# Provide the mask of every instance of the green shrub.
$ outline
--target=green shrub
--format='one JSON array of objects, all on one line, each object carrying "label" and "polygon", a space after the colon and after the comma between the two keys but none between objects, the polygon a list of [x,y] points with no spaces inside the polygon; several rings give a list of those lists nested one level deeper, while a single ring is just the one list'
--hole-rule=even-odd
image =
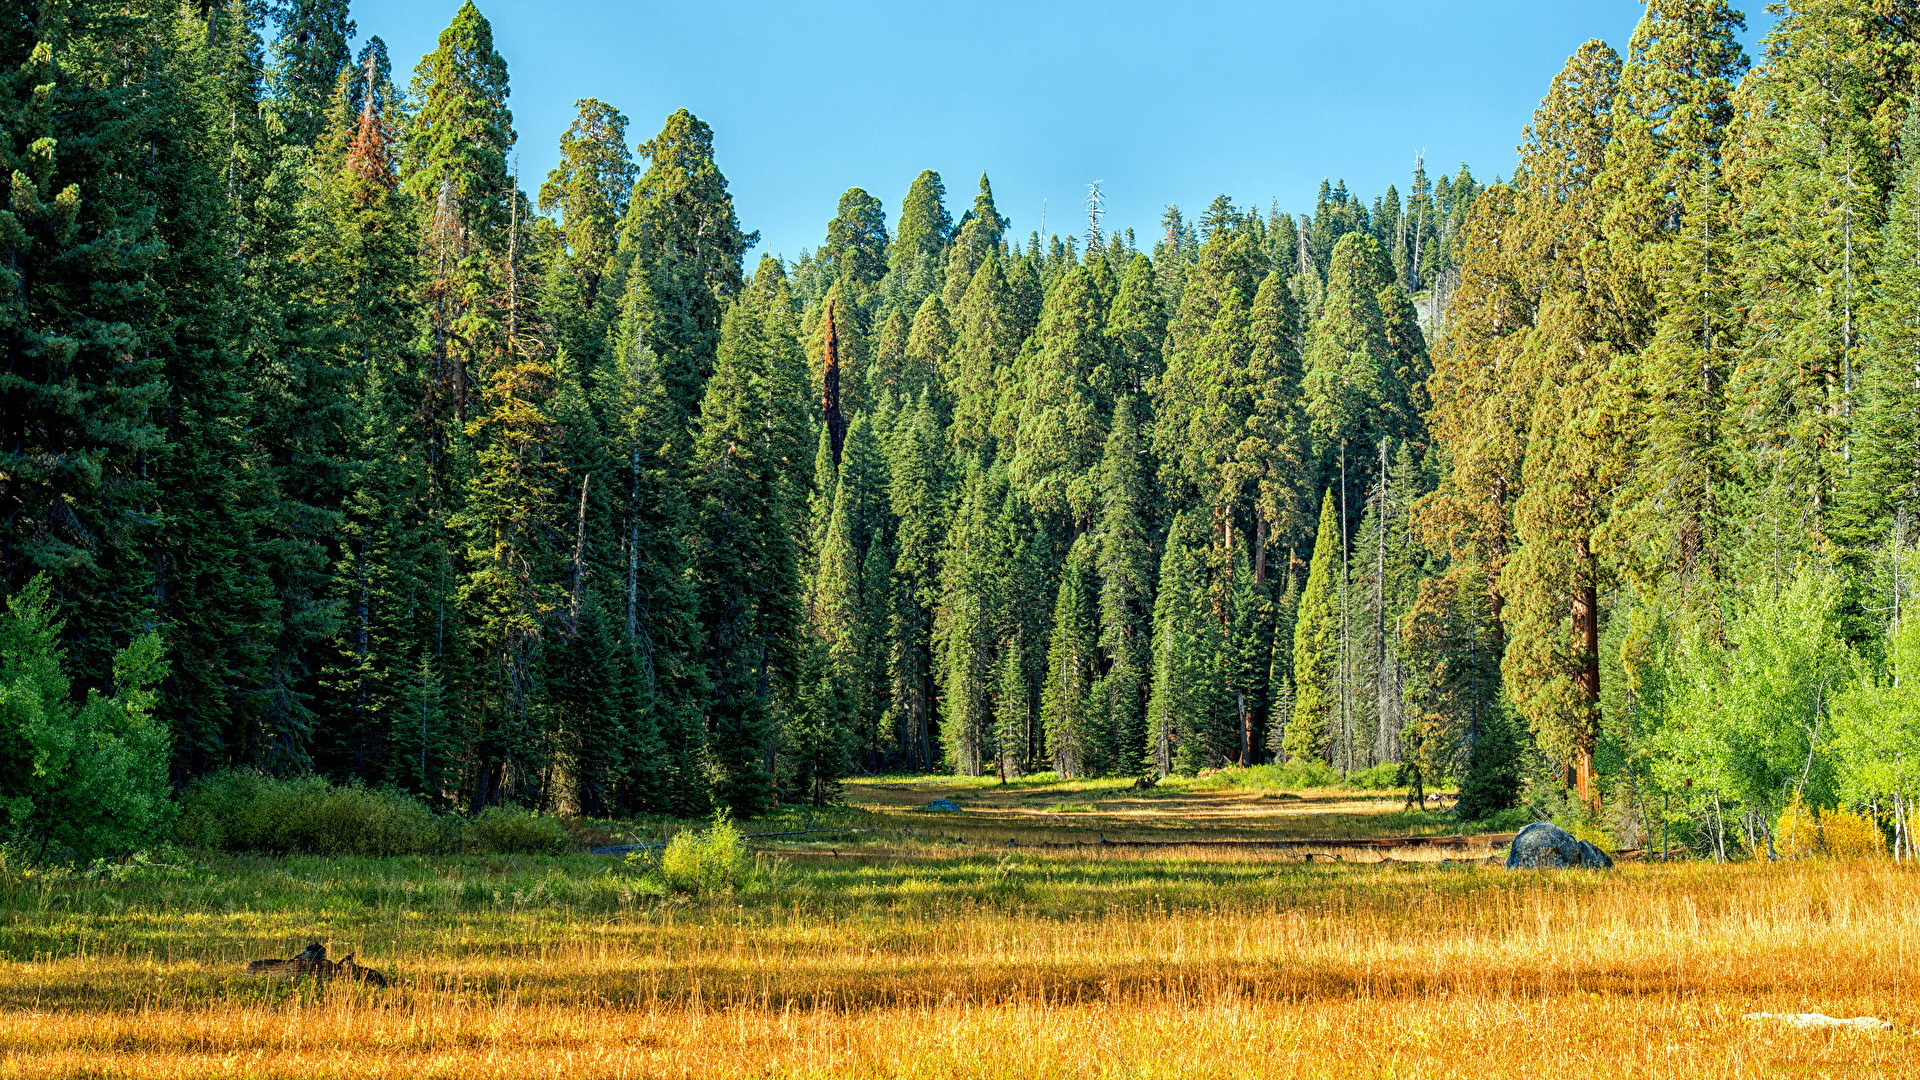
[{"label": "green shrub", "polygon": [[712,825],[703,832],[685,831],[675,836],[661,855],[659,865],[661,875],[668,887],[676,891],[694,893],[730,892],[745,885],[751,868],[750,858],[741,835],[725,811],[717,813]]},{"label": "green shrub", "polygon": [[1367,769],[1352,772],[1345,779],[1344,786],[1358,790],[1389,790],[1404,786],[1402,779],[1402,766],[1395,762],[1385,762]]},{"label": "green shrub", "polygon": [[195,785],[185,797],[175,833],[181,843],[197,847],[282,854],[303,853],[327,855],[407,855],[447,849],[450,839],[448,826],[416,799],[394,792],[354,786],[334,786],[318,776],[284,781],[245,769],[218,774]]},{"label": "green shrub", "polygon": [[0,843],[25,857],[88,860],[121,854],[149,844],[163,834],[174,808],[167,796],[168,730],[155,714],[156,685],[167,673],[162,642],[156,633],[137,637],[113,659],[113,694],[74,690],[61,637],[63,628],[44,577],[35,576],[0,612]]},{"label": "green shrub", "polygon": [[500,854],[561,854],[574,849],[577,844],[558,818],[538,814],[518,807],[492,806],[482,811],[467,823],[464,830],[467,846],[486,852]]}]

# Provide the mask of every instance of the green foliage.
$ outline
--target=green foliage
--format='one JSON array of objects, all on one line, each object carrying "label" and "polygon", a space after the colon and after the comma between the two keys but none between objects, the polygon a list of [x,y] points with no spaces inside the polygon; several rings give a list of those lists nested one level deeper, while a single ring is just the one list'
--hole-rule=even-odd
[{"label": "green foliage", "polygon": [[1337,713],[1338,612],[1335,607],[1334,561],[1343,545],[1330,491],[1324,494],[1307,580],[1296,612],[1293,642],[1293,710],[1281,745],[1290,761],[1326,760],[1328,741],[1334,730]]},{"label": "green foliage", "polygon": [[1473,741],[1467,749],[1464,768],[1461,774],[1457,812],[1464,820],[1488,819],[1515,806],[1523,785],[1521,767],[1523,759],[1515,722],[1505,709],[1492,709],[1479,722]]},{"label": "green foliage", "polygon": [[205,778],[190,788],[184,797],[174,835],[184,845],[217,850],[279,854],[364,855],[408,855],[448,850],[453,840],[453,824],[436,816],[420,801],[396,792],[353,786],[336,786],[316,776],[282,781],[251,770],[231,770]]},{"label": "green foliage", "polygon": [[156,839],[175,810],[167,798],[166,758],[169,732],[154,716],[155,686],[165,675],[166,667],[158,635],[146,634],[118,653],[114,662],[114,691],[110,697],[93,690],[76,696],[46,579],[37,577],[9,600],[0,622],[0,841],[35,858],[88,859],[125,853]]},{"label": "green foliage", "polygon": [[716,814],[710,826],[704,831],[684,831],[674,836],[659,857],[659,872],[669,888],[677,892],[709,895],[730,893],[745,887],[752,869],[751,857],[741,836],[730,816],[723,811]]},{"label": "green foliage", "polygon": [[557,818],[516,807],[496,805],[483,810],[466,823],[460,834],[461,846],[501,854],[561,854],[575,849],[576,842]]},{"label": "green foliage", "polygon": [[1670,660],[1672,671],[1659,729],[1653,734],[1653,771],[1667,791],[1681,792],[1697,811],[1712,805],[1723,815],[1728,805],[1761,808],[1770,818],[1797,796],[1815,806],[1831,806],[1835,799],[1833,761],[1826,751],[1834,735],[1832,709],[1855,675],[1855,657],[1838,633],[1839,580],[1831,570],[1812,566],[1771,588],[1761,588],[1731,606],[1723,644],[1703,634],[1682,641]]}]

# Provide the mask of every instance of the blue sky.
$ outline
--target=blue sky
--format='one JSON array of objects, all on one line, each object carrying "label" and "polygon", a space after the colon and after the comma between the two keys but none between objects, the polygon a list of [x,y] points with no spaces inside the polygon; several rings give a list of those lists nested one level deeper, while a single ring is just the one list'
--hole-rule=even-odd
[{"label": "blue sky", "polygon": [[[744,228],[762,233],[761,251],[792,256],[819,243],[842,191],[860,185],[885,201],[891,225],[911,178],[926,167],[943,174],[955,218],[970,204],[981,171],[991,175],[999,207],[1021,235],[1039,226],[1044,204],[1049,232],[1079,233],[1087,182],[1102,180],[1110,228],[1133,226],[1146,241],[1169,201],[1196,215],[1218,192],[1265,209],[1310,210],[1321,177],[1341,178],[1369,199],[1393,182],[1404,192],[1414,157],[1424,151],[1430,172],[1452,172],[1463,160],[1483,179],[1511,171],[1520,130],[1555,72],[1582,41],[1596,36],[1623,50],[1642,6],[1635,0],[1237,0],[1181,5],[1128,0],[783,3],[770,0],[478,0],[510,68],[522,185],[534,191],[555,161],[557,141],[581,97],[599,97],[628,114],[635,140],[651,136],[669,112],[684,106],[709,123]],[[403,80],[458,7],[458,0],[359,0],[353,7],[360,34],[385,37]],[[1748,14],[1750,56],[1770,20],[1755,2]]]}]

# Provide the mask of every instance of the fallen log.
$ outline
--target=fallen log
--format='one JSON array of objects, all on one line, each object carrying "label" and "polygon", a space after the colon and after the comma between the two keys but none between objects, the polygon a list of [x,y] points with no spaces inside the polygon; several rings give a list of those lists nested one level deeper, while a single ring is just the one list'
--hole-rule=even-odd
[{"label": "fallen log", "polygon": [[327,960],[325,946],[314,941],[300,954],[292,958],[255,960],[248,964],[248,974],[255,976],[289,976],[311,975],[317,978],[328,979],[344,976],[371,986],[384,988],[390,984],[388,978],[377,970],[358,964],[352,953],[337,961]]}]

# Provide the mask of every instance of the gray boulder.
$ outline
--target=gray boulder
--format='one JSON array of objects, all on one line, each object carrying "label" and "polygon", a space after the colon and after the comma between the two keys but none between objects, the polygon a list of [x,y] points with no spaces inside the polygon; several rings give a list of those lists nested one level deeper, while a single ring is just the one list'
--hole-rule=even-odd
[{"label": "gray boulder", "polygon": [[950,799],[940,798],[932,801],[922,809],[926,811],[941,812],[960,812],[963,808]]},{"label": "gray boulder", "polygon": [[1518,833],[1512,844],[1505,865],[1508,870],[1547,868],[1551,869],[1582,868],[1607,870],[1613,868],[1614,862],[1607,854],[1588,842],[1577,838],[1549,822],[1537,822],[1527,826]]}]

